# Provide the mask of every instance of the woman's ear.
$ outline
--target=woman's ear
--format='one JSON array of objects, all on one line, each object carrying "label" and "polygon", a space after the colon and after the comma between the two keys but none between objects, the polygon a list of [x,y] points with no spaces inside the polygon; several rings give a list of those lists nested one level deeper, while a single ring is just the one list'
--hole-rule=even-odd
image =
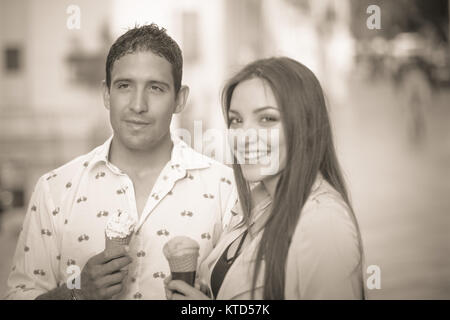
[{"label": "woman's ear", "polygon": [[107,110],[110,110],[110,89],[107,85],[105,80],[102,81],[103,93],[103,99],[104,105]]},{"label": "woman's ear", "polygon": [[189,88],[190,87],[182,85],[177,95],[176,100],[176,104],[175,108],[174,113],[180,113],[184,108],[186,104],[189,94]]}]

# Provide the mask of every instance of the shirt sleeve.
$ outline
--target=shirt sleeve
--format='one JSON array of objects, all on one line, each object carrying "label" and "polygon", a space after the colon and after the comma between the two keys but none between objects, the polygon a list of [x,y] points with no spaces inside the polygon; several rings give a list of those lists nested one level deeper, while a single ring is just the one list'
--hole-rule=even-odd
[{"label": "shirt sleeve", "polygon": [[7,282],[8,290],[5,299],[34,299],[40,295],[49,291],[57,287],[57,280],[56,275],[58,254],[57,250],[56,229],[52,215],[52,211],[60,209],[55,208],[45,178],[41,177],[37,183],[31,198],[26,214],[22,229],[20,233],[13,260],[13,266]]},{"label": "shirt sleeve", "polygon": [[351,217],[349,209],[344,203],[328,199],[324,201],[314,200],[310,208],[302,214],[296,231],[293,237],[289,253],[286,275],[286,299],[330,299],[362,299],[362,271],[360,263],[360,256],[359,241],[356,226]]}]

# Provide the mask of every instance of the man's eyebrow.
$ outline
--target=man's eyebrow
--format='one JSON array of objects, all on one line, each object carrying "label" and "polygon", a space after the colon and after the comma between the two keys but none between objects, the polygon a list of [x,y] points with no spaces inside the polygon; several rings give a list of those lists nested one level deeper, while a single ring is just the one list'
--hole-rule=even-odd
[{"label": "man's eyebrow", "polygon": [[[154,84],[158,84],[164,86],[168,88],[171,88],[170,84],[167,83],[163,81],[157,80],[148,80],[147,83]],[[134,80],[130,78],[116,78],[118,79],[114,79],[113,84],[115,84],[119,82],[134,82]]]},{"label": "man's eyebrow", "polygon": [[159,84],[164,86],[168,88],[171,88],[170,84],[163,81],[155,80],[149,80],[148,83],[155,84]]},{"label": "man's eyebrow", "polygon": [[128,78],[116,78],[118,79],[114,79],[113,84],[120,82],[133,82],[133,80]]}]

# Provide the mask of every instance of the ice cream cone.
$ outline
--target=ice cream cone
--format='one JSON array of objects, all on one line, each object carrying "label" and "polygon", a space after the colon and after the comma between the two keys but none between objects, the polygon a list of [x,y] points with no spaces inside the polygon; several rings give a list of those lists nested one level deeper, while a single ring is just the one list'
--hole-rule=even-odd
[{"label": "ice cream cone", "polygon": [[129,244],[131,239],[132,234],[124,238],[115,237],[111,238],[109,238],[105,233],[105,250],[111,251],[110,250],[116,247],[125,246]]},{"label": "ice cream cone", "polygon": [[107,223],[105,231],[105,250],[109,251],[110,250],[116,247],[125,246],[129,244],[134,230],[135,224],[135,220],[126,213],[119,210],[118,209],[118,213],[110,218]]},{"label": "ice cream cone", "polygon": [[199,253],[199,246],[196,241],[187,237],[175,237],[167,242],[164,246],[163,251],[168,261],[173,280],[182,280],[194,287],[195,278]]}]

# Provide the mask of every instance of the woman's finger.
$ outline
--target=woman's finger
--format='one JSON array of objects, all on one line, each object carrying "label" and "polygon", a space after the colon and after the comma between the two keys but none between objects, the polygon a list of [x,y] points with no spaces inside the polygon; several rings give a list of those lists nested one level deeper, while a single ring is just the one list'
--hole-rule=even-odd
[{"label": "woman's finger", "polygon": [[168,288],[168,284],[172,281],[172,279],[171,275],[170,275],[165,278],[164,278],[163,282],[164,284],[164,288],[167,300],[172,300],[173,291],[172,290]]},{"label": "woman's finger", "polygon": [[165,286],[165,291],[166,299],[169,300],[173,300],[173,292],[169,289],[166,287]]},{"label": "woman's finger", "polygon": [[165,277],[163,281],[165,286],[167,286],[167,285],[171,280],[172,282],[172,276],[170,275],[166,277]]},{"label": "woman's finger", "polygon": [[185,282],[181,280],[173,280],[168,283],[167,288],[173,291],[176,291],[184,295],[188,295],[192,293],[195,289]]},{"label": "woman's finger", "polygon": [[185,282],[180,280],[173,280],[167,285],[168,289],[172,290],[172,300],[179,299],[181,298],[179,297],[175,297],[176,293],[177,294],[183,295],[183,299],[194,300],[206,300],[211,299],[203,293],[201,291],[194,288]]},{"label": "woman's finger", "polygon": [[200,283],[200,288],[198,289],[208,297],[211,298],[211,293],[208,286],[203,283]]},{"label": "woman's finger", "polygon": [[172,299],[170,300],[192,300],[187,297],[183,295],[178,293],[174,293],[172,296]]}]

